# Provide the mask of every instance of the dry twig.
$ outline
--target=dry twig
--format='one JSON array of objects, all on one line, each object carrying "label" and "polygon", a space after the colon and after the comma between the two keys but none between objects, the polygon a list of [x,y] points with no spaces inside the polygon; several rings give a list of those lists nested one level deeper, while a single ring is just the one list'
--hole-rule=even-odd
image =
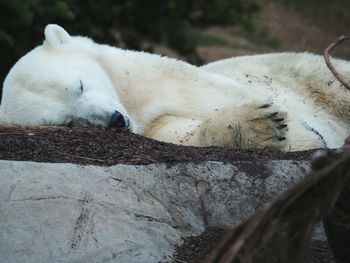
[{"label": "dry twig", "polygon": [[330,70],[335,77],[344,87],[350,91],[350,84],[345,78],[340,75],[331,62],[330,59],[329,53],[337,46],[345,41],[349,39],[349,37],[341,35],[337,40],[327,47],[324,51],[324,58],[327,65]]},{"label": "dry twig", "polygon": [[104,163],[105,161],[105,160],[94,158],[79,156],[73,155],[75,156],[71,156],[74,158],[86,160],[91,161],[96,161]]},{"label": "dry twig", "polygon": [[17,135],[28,134],[32,135],[36,133],[40,133],[45,132],[43,133],[50,132],[55,132],[65,128],[63,127],[65,126],[31,126],[13,125],[0,125],[0,134],[15,134]]}]

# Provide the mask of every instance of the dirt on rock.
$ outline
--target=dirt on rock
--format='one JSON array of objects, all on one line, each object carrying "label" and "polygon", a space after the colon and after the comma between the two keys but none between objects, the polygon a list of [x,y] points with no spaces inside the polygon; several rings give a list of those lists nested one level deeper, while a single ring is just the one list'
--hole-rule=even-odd
[{"label": "dirt on rock", "polygon": [[200,147],[180,146],[168,143],[156,141],[130,132],[126,130],[98,127],[62,127],[64,126],[32,127],[0,126],[0,159],[42,162],[55,162],[59,163],[66,162],[80,164],[90,164],[104,166],[120,164],[132,164],[137,165],[141,164],[162,163],[173,164],[171,163],[192,162],[197,163],[205,161],[219,161],[229,163],[238,161],[255,160],[282,159],[289,160],[309,160],[313,151],[295,152],[283,153],[278,151],[256,150],[252,149],[246,150],[231,149],[216,147]]},{"label": "dirt on rock", "polygon": [[[205,262],[208,257],[213,249],[224,239],[226,235],[230,230],[219,228],[209,228],[200,235],[186,238],[181,246],[177,247],[176,251],[173,257],[173,263],[185,263],[201,263]],[[325,241],[314,241],[311,245],[309,254],[303,263],[335,263],[334,259],[329,247],[328,243]]]}]

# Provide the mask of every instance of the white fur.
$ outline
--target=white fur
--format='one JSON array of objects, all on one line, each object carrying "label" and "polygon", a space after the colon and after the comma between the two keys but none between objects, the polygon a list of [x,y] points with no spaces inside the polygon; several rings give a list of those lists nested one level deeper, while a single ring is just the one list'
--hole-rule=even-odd
[{"label": "white fur", "polygon": [[[341,145],[349,131],[349,122],[314,103],[314,97],[302,90],[308,85],[324,86],[332,77],[319,56],[308,54],[275,54],[234,58],[213,63],[200,68],[178,60],[146,53],[124,50],[105,45],[99,45],[87,38],[70,36],[64,29],[56,25],[48,25],[45,30],[45,38],[44,45],[37,47],[22,58],[15,64],[4,81],[2,103],[0,109],[0,122],[13,124],[42,125],[52,124],[59,125],[66,124],[77,118],[83,118],[94,124],[107,126],[113,112],[117,110],[130,119],[133,131],[155,139],[179,144],[200,146],[215,145],[231,147],[272,147],[284,150],[299,150],[325,146],[336,147]],[[281,131],[267,116],[274,111],[286,112],[289,128]],[[341,68],[350,74],[350,64],[346,62],[338,62]],[[272,101],[274,105],[266,108],[260,106]],[[282,142],[276,139],[282,137],[288,138]],[[79,84],[83,82],[83,93]]]},{"label": "white fur", "polygon": [[[333,98],[336,103],[342,97],[347,105],[343,105],[343,112],[347,111],[349,117],[350,107],[350,92],[345,89],[334,77],[331,72],[327,67],[322,56],[306,53],[279,53],[275,54],[270,54],[251,56],[244,56],[235,58],[227,59],[209,64],[201,67],[209,71],[223,75],[244,83],[245,85],[257,87],[264,91],[265,96],[270,97],[276,107],[288,112],[288,122],[289,128],[288,135],[290,143],[288,147],[293,150],[321,147],[326,146],[332,148],[340,147],[344,142],[345,138],[350,135],[350,127],[349,118],[340,118],[333,115],[330,111],[327,105],[317,105],[314,99],[320,99],[318,94],[311,94],[306,91],[309,86],[317,87],[322,91],[331,99]],[[346,61],[331,59],[339,72],[345,76],[350,76],[350,63]],[[305,125],[318,132],[323,137],[324,143],[315,132],[305,131]]]}]

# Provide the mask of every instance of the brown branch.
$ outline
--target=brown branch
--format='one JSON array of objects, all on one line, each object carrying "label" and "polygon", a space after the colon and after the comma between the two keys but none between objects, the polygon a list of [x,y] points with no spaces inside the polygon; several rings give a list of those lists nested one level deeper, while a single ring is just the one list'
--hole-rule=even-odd
[{"label": "brown branch", "polygon": [[336,47],[345,41],[349,39],[349,37],[341,35],[337,40],[327,47],[324,51],[324,58],[326,63],[328,67],[331,71],[334,76],[344,87],[350,91],[350,83],[342,76],[339,73],[335,68],[331,62],[330,59],[329,53]]}]

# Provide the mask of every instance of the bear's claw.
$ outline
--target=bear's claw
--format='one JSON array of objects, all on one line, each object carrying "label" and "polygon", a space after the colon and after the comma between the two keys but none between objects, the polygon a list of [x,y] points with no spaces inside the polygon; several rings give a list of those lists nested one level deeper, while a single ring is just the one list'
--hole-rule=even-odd
[{"label": "bear's claw", "polygon": [[267,116],[268,118],[272,118],[277,116],[278,114],[278,112],[271,112],[273,113],[269,113]]},{"label": "bear's claw", "polygon": [[272,105],[270,103],[267,103],[262,105],[258,108],[268,108]]},{"label": "bear's claw", "polygon": [[274,148],[281,149],[285,144],[287,139],[286,134],[288,130],[288,126],[285,122],[285,113],[281,112],[270,103],[265,103],[258,107],[251,106],[246,108],[246,112],[247,120],[245,124],[243,122],[243,127],[245,127],[247,136],[245,142],[249,147],[268,148]]},{"label": "bear's claw", "polygon": [[203,145],[213,145],[225,147],[240,148],[269,148],[282,149],[286,144],[287,138],[286,134],[288,130],[286,122],[285,113],[281,112],[270,103],[261,104],[253,103],[248,104],[239,106],[240,110],[239,115],[237,112],[237,108],[231,107],[224,108],[214,111],[213,115],[209,116],[207,120],[201,124],[201,140]]}]

